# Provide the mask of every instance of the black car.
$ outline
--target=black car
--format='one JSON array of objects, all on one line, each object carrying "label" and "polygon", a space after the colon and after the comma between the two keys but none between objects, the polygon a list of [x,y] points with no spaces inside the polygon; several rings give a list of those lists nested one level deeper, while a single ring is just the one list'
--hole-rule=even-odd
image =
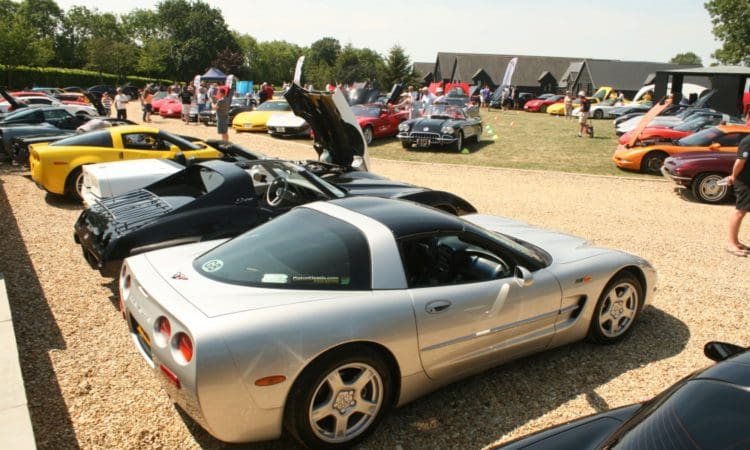
[{"label": "black car", "polygon": [[460,153],[464,148],[464,141],[480,142],[482,130],[482,121],[477,107],[467,108],[443,103],[428,105],[421,117],[402,122],[399,126],[399,132],[397,136],[404,148],[411,149],[413,145],[419,148],[427,148],[433,146],[447,146]]},{"label": "black car", "polygon": [[113,98],[117,94],[116,87],[109,85],[96,85],[88,88],[87,91],[90,93],[94,94],[97,98],[101,98],[102,94],[106,92]]},{"label": "black car", "polygon": [[355,118],[341,93],[309,93],[294,85],[284,94],[295,113],[309,122],[315,133],[315,148],[322,160],[297,163],[274,160],[242,161],[238,162],[208,161],[190,165],[185,169],[146,187],[123,195],[101,200],[82,212],[75,225],[75,240],[79,243],[88,262],[104,276],[116,276],[123,258],[133,254],[188,242],[235,236],[301,204],[356,195],[370,195],[411,200],[445,210],[458,215],[477,211],[472,205],[454,194],[417,187],[406,183],[395,182],[367,172],[366,144]]},{"label": "black car", "polygon": [[750,353],[744,348],[731,344],[711,342],[703,348],[706,356],[719,363],[687,376],[648,402],[623,407],[607,412],[572,421],[493,448],[493,450],[540,449],[572,450],[603,449],[639,449],[658,448],[691,449],[711,448],[730,449],[750,448]]},{"label": "black car", "polygon": [[[233,97],[228,111],[229,123],[231,124],[235,116],[241,112],[252,111],[257,104],[256,98],[243,96],[241,97]],[[198,120],[206,126],[216,125],[216,114],[214,110],[206,110],[199,113]]]},{"label": "black car", "polygon": [[7,130],[10,147],[8,153],[15,163],[24,164],[28,163],[29,149],[29,145],[33,144],[58,141],[76,134],[119,125],[135,125],[135,122],[125,119],[118,119],[114,117],[98,117],[94,118],[84,117],[85,122],[74,130],[50,126],[47,123],[36,126],[13,127],[11,130]]}]

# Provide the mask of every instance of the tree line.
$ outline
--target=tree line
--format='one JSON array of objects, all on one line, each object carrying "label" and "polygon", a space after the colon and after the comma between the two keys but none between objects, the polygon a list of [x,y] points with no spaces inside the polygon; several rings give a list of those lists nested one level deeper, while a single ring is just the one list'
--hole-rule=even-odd
[{"label": "tree line", "polygon": [[0,63],[10,68],[21,66],[49,66],[92,70],[119,76],[136,75],[157,79],[189,80],[212,66],[243,79],[276,83],[291,80],[297,57],[306,55],[304,82],[313,84],[319,88],[328,83],[349,83],[366,80],[386,88],[398,81],[414,82],[416,78],[411,62],[402,47],[394,45],[385,57],[368,48],[356,48],[350,44],[342,45],[336,38],[324,37],[305,47],[279,40],[260,42],[248,34],[230,30],[219,10],[200,0],[163,0],[153,9],[137,9],[127,14],[117,15],[75,5],[64,12],[54,0],[0,0]]},{"label": "tree line", "polygon": [[[345,83],[368,80],[386,88],[398,81],[413,83],[416,78],[409,58],[400,46],[396,45],[384,56],[369,48],[356,48],[350,44],[342,45],[336,38],[324,37],[305,47],[284,41],[260,42],[248,34],[230,30],[220,11],[201,0],[163,0],[153,9],[137,9],[123,15],[100,12],[85,6],[73,6],[64,12],[54,0],[0,0],[0,63],[11,69],[20,66],[86,69],[114,74],[122,79],[128,75],[165,79],[187,80],[213,66],[244,79],[277,83],[290,80],[296,60],[301,54],[306,56],[305,81],[321,87],[327,83]],[[750,64],[750,2],[746,0],[708,0],[705,6],[711,18],[714,34],[723,45],[711,55],[721,64]],[[700,63],[700,59],[692,52],[675,56],[674,62]]]}]

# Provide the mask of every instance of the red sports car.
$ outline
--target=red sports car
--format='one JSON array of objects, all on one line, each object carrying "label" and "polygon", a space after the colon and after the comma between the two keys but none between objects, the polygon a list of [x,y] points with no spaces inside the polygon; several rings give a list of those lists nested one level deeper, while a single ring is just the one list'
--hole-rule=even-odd
[{"label": "red sports car", "polygon": [[[744,124],[744,122],[734,117],[728,117],[719,113],[715,115],[703,116],[688,120],[672,128],[662,126],[652,127],[647,127],[641,132],[635,145],[649,145],[660,142],[675,141],[699,131],[721,124],[722,122],[730,124]],[[627,144],[632,137],[634,131],[630,131],[619,137],[619,143],[623,145]]]},{"label": "red sports car", "polygon": [[538,112],[547,113],[547,107],[553,104],[558,103],[562,103],[564,100],[564,95],[545,94],[541,96],[531,100],[527,101],[524,106],[524,110],[531,112]]},{"label": "red sports car", "polygon": [[[163,103],[168,99],[173,98],[179,98],[175,95],[170,96],[166,91],[160,91],[155,93],[152,101],[152,112],[155,114],[160,112],[160,108]],[[131,98],[131,100],[139,100],[136,98]]]},{"label": "red sports car", "polygon": [[391,110],[387,107],[381,104],[365,104],[363,105],[355,105],[351,107],[362,130],[367,143],[370,144],[374,138],[378,138],[394,136],[398,134],[398,125],[409,118],[409,112],[405,111]]},{"label": "red sports car", "polygon": [[182,113],[182,104],[180,99],[176,98],[169,97],[164,99],[160,103],[160,107],[157,113],[162,117],[169,118],[180,118]]},{"label": "red sports car", "polygon": [[677,185],[691,190],[697,200],[707,203],[721,203],[729,196],[733,194],[731,187],[718,182],[730,174],[736,159],[736,153],[710,152],[694,152],[686,153],[667,158],[661,170],[664,176],[674,181]]}]

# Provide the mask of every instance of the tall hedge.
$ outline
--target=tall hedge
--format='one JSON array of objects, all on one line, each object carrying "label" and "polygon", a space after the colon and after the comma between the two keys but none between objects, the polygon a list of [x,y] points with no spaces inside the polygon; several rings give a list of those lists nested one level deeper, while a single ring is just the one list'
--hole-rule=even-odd
[{"label": "tall hedge", "polygon": [[0,64],[0,83],[12,89],[21,88],[29,86],[45,86],[56,87],[77,86],[85,88],[99,84],[108,84],[114,86],[127,83],[137,86],[141,86],[154,81],[165,83],[171,83],[171,81],[135,76],[128,76],[123,80],[119,80],[117,76],[113,74],[77,69],[46,67],[34,67],[20,66],[11,68]]}]

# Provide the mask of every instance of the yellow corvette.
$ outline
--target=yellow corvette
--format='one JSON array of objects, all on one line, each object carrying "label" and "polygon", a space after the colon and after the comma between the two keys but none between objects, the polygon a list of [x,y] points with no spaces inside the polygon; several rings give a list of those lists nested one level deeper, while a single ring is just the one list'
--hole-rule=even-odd
[{"label": "yellow corvette", "polygon": [[[592,97],[588,97],[590,101],[591,105],[599,103],[608,98],[608,97],[613,91],[612,87],[606,86],[601,86]],[[565,114],[564,103],[559,103],[548,106],[547,113],[553,115],[559,115],[561,116]],[[574,109],[580,106],[580,102],[577,98],[573,100],[572,107]]]},{"label": "yellow corvette", "polygon": [[286,100],[270,100],[263,103],[254,110],[240,113],[235,116],[232,122],[232,128],[238,131],[267,131],[266,125],[268,120],[272,115],[285,112],[292,114],[291,109]]},{"label": "yellow corvette", "polygon": [[79,200],[83,182],[82,165],[133,159],[158,158],[175,158],[179,153],[188,158],[219,158],[222,153],[202,142],[191,142],[179,136],[151,127],[134,125],[115,127],[84,133],[54,142],[30,145],[30,166],[32,178],[35,182],[49,192],[57,194],[65,194]]}]

